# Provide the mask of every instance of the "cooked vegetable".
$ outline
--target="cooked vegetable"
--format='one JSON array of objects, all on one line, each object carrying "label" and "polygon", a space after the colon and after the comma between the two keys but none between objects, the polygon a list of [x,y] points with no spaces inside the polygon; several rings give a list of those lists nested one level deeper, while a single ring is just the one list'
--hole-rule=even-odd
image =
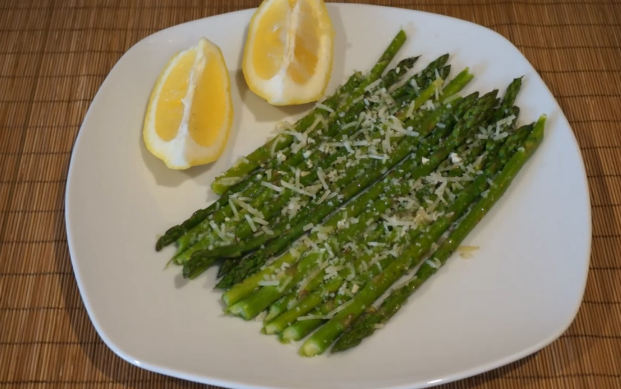
[{"label": "cooked vegetable", "polygon": [[419,57],[405,58],[384,74],[386,68],[404,42],[405,34],[400,32],[367,76],[355,72],[343,86],[294,125],[284,124],[284,131],[217,178],[211,187],[223,197],[208,207],[199,211],[158,239],[157,250],[176,241],[178,249],[173,262],[183,266],[183,276],[192,279],[220,261],[217,288],[224,289],[225,312],[248,320],[259,317],[264,319],[263,333],[278,335],[281,342],[299,341],[315,331],[303,344],[299,353],[304,356],[322,355],[334,342],[333,353],[352,348],[390,321],[407,299],[446,262],[462,241],[492,207],[542,141],[545,115],[537,123],[516,128],[520,109],[515,103],[523,78],[513,79],[501,100],[496,89],[479,97],[478,91],[462,98],[458,93],[474,78],[467,68],[449,81],[448,54],[438,57],[418,73],[412,71]]},{"label": "cooked vegetable", "polygon": [[[378,308],[370,307],[345,333],[334,345],[332,352],[343,351],[356,346],[365,338],[372,335],[376,330],[384,325],[396,314],[411,295],[426,281],[442,267],[465,238],[476,226],[505,192],[523,165],[534,153],[542,141],[544,133],[545,116],[542,116],[537,122],[533,129],[532,125],[523,127],[517,131],[514,139],[518,141],[506,148],[508,153],[514,153],[504,168],[494,179],[485,196],[481,197],[450,234],[448,238],[403,286],[394,290],[383,302]],[[521,147],[515,147],[520,145],[520,139],[525,135],[529,135]],[[506,143],[512,143],[511,139]]]}]

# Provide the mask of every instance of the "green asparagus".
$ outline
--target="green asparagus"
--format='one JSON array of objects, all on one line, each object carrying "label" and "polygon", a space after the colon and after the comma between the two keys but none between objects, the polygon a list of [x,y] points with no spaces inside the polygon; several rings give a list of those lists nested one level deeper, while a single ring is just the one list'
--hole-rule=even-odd
[{"label": "green asparagus", "polygon": [[[176,257],[177,262],[184,263],[195,251],[205,249],[214,244],[218,237],[214,232],[205,237],[205,231],[209,229],[211,221],[207,220],[194,228],[178,240],[178,253]],[[279,211],[283,208],[295,193],[287,188],[275,201],[269,201],[276,192],[260,184],[255,185],[262,191],[258,196],[250,196],[254,199],[250,206],[258,210],[265,220],[269,220]],[[314,152],[307,158],[307,149],[312,150],[306,147],[285,161],[285,166],[278,168],[288,170],[284,167],[296,167],[299,165],[289,163],[295,160],[299,162],[306,160],[304,166],[309,165],[324,169],[329,168],[336,159],[347,156],[346,149],[332,155]],[[361,101],[348,111],[342,119],[338,119],[338,111],[334,121],[327,132],[323,140],[338,136],[344,138],[352,135],[356,127],[341,126],[341,123],[350,123],[358,120],[358,116],[365,104]],[[382,79],[382,85],[389,86],[396,81],[396,74],[404,72],[413,65],[418,57],[413,57],[402,61]],[[236,241],[243,240],[249,237],[254,232],[249,224],[242,219],[242,223],[238,220],[227,223],[228,227],[238,225],[234,232]],[[306,176],[301,177],[301,185],[305,186],[317,181],[317,169],[311,168],[300,171]],[[229,247],[215,248],[213,256],[219,256],[230,257],[239,254],[237,250],[230,251]],[[282,175],[278,174],[276,169],[269,182],[278,185],[280,181],[290,179],[296,174],[286,173]],[[214,221],[217,225],[222,222],[224,217],[231,216],[231,210],[226,208],[218,214],[214,214]],[[442,56],[428,66],[428,68],[437,68],[446,62],[446,56]],[[432,79],[419,79],[420,83],[424,85],[430,83]],[[185,253],[188,248],[195,244],[200,239],[200,243],[191,248],[189,252]],[[445,69],[441,69],[441,74],[446,74]]]},{"label": "green asparagus", "polygon": [[381,305],[378,309],[370,308],[358,319],[354,323],[334,345],[332,352],[344,351],[360,344],[363,339],[373,334],[377,328],[387,323],[415,291],[444,265],[448,259],[466,237],[490,210],[500,197],[504,194],[518,172],[533,154],[542,142],[546,117],[542,116],[537,122],[535,126],[526,126],[516,132],[518,138],[532,131],[522,146],[513,155],[502,171],[495,177],[487,194],[478,201],[450,234],[448,238],[418,270],[412,278],[403,286],[395,290]]},{"label": "green asparagus", "polygon": [[[316,224],[341,204],[347,201],[358,193],[365,187],[374,181],[382,175],[382,171],[377,169],[369,172],[361,177],[359,181],[351,184],[342,189],[340,193],[343,197],[338,201],[324,203],[315,208],[312,213],[270,243],[265,249],[243,261],[230,273],[224,276],[218,286],[219,287],[227,288],[240,281],[249,273],[253,272],[259,266],[268,258],[286,248],[288,244],[298,237],[303,233],[303,227],[309,223]],[[406,156],[410,153],[412,147],[416,145],[420,137],[407,137],[393,152],[388,161],[383,164],[384,168],[388,169],[394,166]],[[466,71],[460,74],[451,84],[457,84],[463,87],[473,77]],[[458,90],[462,88],[453,88]],[[430,130],[435,126],[431,126]]]},{"label": "green asparagus", "polygon": [[[212,184],[213,191],[218,194],[222,194],[226,192],[230,186],[242,180],[250,173],[269,160],[272,156],[271,152],[273,143],[277,142],[275,149],[280,150],[291,144],[294,140],[294,136],[279,136],[263,145],[247,156],[243,162],[221,174]],[[359,87],[365,84],[367,85],[379,78],[406,40],[406,34],[402,29],[395,37],[367,78]],[[317,108],[295,124],[297,132],[302,133],[315,122],[315,117],[320,109]],[[324,105],[336,107],[340,96],[336,95],[323,102]]]},{"label": "green asparagus", "polygon": [[[420,236],[406,249],[401,257],[389,265],[387,269],[377,276],[360,291],[347,307],[341,310],[327,323],[323,326],[305,342],[300,351],[302,356],[313,356],[323,353],[332,343],[351,323],[357,317],[381,295],[396,279],[400,278],[409,267],[414,266],[431,246],[445,231],[465,210],[469,205],[482,191],[481,186],[486,183],[486,175],[481,175],[459,195],[454,203],[448,208],[446,213],[432,224],[425,233]],[[477,124],[486,117],[491,108],[488,104],[483,112],[472,115],[477,118],[469,122]],[[496,91],[485,96],[495,98]],[[459,133],[454,138],[459,139],[465,135]]]},{"label": "green asparagus", "polygon": [[[418,163],[428,152],[423,152],[438,141],[438,139],[450,130],[446,126],[437,130],[432,142],[426,141],[416,154],[397,170],[392,171],[388,178],[377,184],[347,207],[346,215],[358,216],[352,208],[359,204],[358,208],[363,209],[369,201],[376,198],[387,188],[394,193],[398,193],[399,184],[393,187],[395,180],[398,184],[398,178],[408,174],[409,178],[415,179],[431,172],[447,155],[448,146],[441,148],[429,157],[429,162],[416,167]],[[264,287],[257,293],[231,307],[230,311],[241,315],[246,318],[253,317],[279,298],[284,295],[289,289]],[[465,114],[469,119],[467,125],[460,128],[449,138],[448,145],[454,147],[464,140],[463,134],[474,124],[474,120],[480,116],[482,112],[488,112],[496,94],[489,94],[483,98],[479,104]],[[236,287],[224,294],[225,301],[229,304],[238,300],[242,296]],[[338,213],[325,224],[331,224],[341,219]],[[251,288],[244,286],[243,290],[246,294]],[[452,117],[449,109],[447,116]]]}]

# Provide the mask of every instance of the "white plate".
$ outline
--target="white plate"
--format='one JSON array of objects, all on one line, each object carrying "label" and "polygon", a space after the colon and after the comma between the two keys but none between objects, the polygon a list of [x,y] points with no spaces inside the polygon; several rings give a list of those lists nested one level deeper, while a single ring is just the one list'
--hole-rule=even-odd
[{"label": "white plate", "polygon": [[[301,114],[309,107],[277,108],[268,105],[247,90],[239,69],[246,28],[253,9],[190,22],[153,34],[132,47],[113,68],[91,105],[74,148],[66,193],[66,219],[70,251],[79,288],[91,319],[100,336],[113,351],[131,363],[156,372],[210,384],[246,388],[398,388],[431,386],[483,372],[533,353],[558,337],[569,326],[579,307],[587,275],[591,233],[590,206],[584,168],[574,136],[563,113],[533,67],[509,41],[488,29],[457,19],[420,12],[369,6],[332,4],[328,8],[336,29],[335,58],[330,91],[355,69],[368,70],[401,26],[410,37],[398,56],[422,55],[419,68],[442,53],[450,52],[453,75],[468,65],[477,76],[465,92],[503,88],[516,76],[526,75],[517,103],[522,109],[521,122],[533,121],[543,112],[549,116],[544,143],[514,182],[513,186],[465,243],[482,246],[473,259],[452,258],[441,272],[423,287],[390,324],[353,351],[336,355],[305,359],[296,355],[296,348],[281,345],[275,338],[259,334],[260,324],[224,316],[214,284],[215,268],[193,282],[185,283],[177,267],[161,270],[172,252],[172,247],[159,254],[153,250],[156,235],[214,199],[208,189],[213,177],[264,141],[276,121]],[[217,163],[183,172],[171,171],[146,151],[140,136],[143,116],[152,85],[171,54],[194,44],[201,35],[220,45],[231,73],[235,120],[229,148]]]}]

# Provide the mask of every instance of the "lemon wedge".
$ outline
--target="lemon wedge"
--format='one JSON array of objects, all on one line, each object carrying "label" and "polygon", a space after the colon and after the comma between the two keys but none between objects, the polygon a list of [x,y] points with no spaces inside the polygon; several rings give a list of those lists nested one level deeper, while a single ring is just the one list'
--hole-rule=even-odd
[{"label": "lemon wedge", "polygon": [[152,91],[144,121],[143,136],[147,149],[157,157],[164,161],[169,168],[181,170],[215,161],[221,154],[226,144],[233,119],[233,109],[230,90],[229,74],[223,57],[219,47],[205,38],[200,38],[198,44],[173,56],[161,73]]},{"label": "lemon wedge", "polygon": [[264,0],[251,19],[244,52],[243,71],[247,84],[252,91],[274,105],[285,105],[300,104],[314,101],[322,97],[329,80],[332,66],[334,30],[323,0]]}]

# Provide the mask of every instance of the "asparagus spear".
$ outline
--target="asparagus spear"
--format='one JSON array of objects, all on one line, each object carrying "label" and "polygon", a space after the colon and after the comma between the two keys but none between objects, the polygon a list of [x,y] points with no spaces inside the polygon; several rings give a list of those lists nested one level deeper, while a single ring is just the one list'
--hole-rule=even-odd
[{"label": "asparagus spear", "polygon": [[[522,77],[514,79],[508,86],[507,88],[501,104],[496,110],[491,124],[494,125],[499,121],[504,118],[513,115],[516,119],[519,114],[519,108],[513,106],[522,84]],[[488,139],[486,147],[488,149],[495,147],[495,143],[493,139]],[[518,120],[514,119],[514,123]]]},{"label": "asparagus spear", "polygon": [[[368,191],[364,193],[342,210],[337,213],[324,223],[324,226],[331,227],[337,226],[338,222],[342,220],[344,214],[351,215],[356,215],[366,208],[368,202],[381,194],[385,189],[385,184],[381,181]],[[259,279],[241,274],[236,276],[241,280],[231,287],[232,288],[223,294],[223,299],[227,305],[231,306],[256,288],[261,279]],[[255,258],[242,263],[247,268],[241,268],[246,274],[263,263],[271,254],[260,253],[266,256],[263,258]],[[293,263],[297,258],[289,253],[286,253],[277,263],[279,267],[282,263]],[[421,158],[411,158],[405,162],[401,170],[406,171],[412,168]],[[439,136],[434,136],[424,142],[428,145],[423,149],[428,150],[433,144],[439,140]],[[310,250],[309,246],[305,245],[296,249],[296,251],[301,251]],[[397,178],[400,173],[396,171],[391,178]],[[190,267],[193,262],[189,262],[187,268],[191,271]],[[236,274],[230,273],[223,280]],[[313,236],[310,241],[315,241],[317,236]],[[241,269],[235,269],[237,274]],[[393,180],[388,180],[389,183]],[[265,272],[258,272],[260,274]],[[417,155],[423,155],[422,153]]]},{"label": "asparagus spear", "polygon": [[[317,271],[315,276],[309,274],[307,283],[302,282],[299,286],[297,290],[293,290],[270,306],[269,311],[264,320],[266,324],[276,317],[287,310],[300,299],[304,298],[310,293],[319,287],[324,282],[324,275],[322,271]],[[346,264],[353,263],[354,269],[358,269],[360,265],[361,259],[356,252],[349,251],[345,255],[342,262]],[[372,228],[369,232],[364,234],[364,239],[367,241],[373,241],[380,240],[384,232],[383,228]]]},{"label": "asparagus spear", "polygon": [[[304,315],[323,301],[325,295],[331,293],[335,289],[341,288],[358,266],[354,266],[354,270],[347,267],[340,272],[338,276],[301,299],[287,311],[278,317],[275,316],[283,310],[275,307],[274,314],[270,306],[270,317],[265,319],[267,324],[264,327],[266,334],[278,333],[300,316]],[[402,247],[406,245],[409,240],[416,238],[421,229],[425,225],[423,220],[421,225],[404,236],[399,235],[397,236],[393,233],[389,234],[385,239],[373,237],[372,241],[377,241],[384,245]],[[483,150],[483,146],[477,142],[471,146],[462,147],[462,156],[464,156],[464,163],[468,165],[482,159],[477,157]],[[437,197],[434,192],[438,183],[434,182],[423,190],[419,190],[417,193],[413,194],[421,204],[425,204],[429,201],[433,201]],[[377,254],[378,249],[368,254],[362,256],[361,261],[366,263],[371,261]],[[380,262],[379,270],[385,267],[391,262],[391,258],[386,258]],[[463,173],[461,169],[449,171],[448,175],[454,177]],[[414,214],[418,211],[418,209],[404,210],[404,212]],[[437,206],[433,205],[438,211],[442,209],[442,203]],[[312,289],[305,287],[303,291],[307,293]],[[404,182],[403,186],[408,186],[404,190],[409,189],[410,185]],[[325,312],[320,312],[319,316],[327,314]],[[319,278],[323,278],[323,274],[319,274]],[[387,201],[382,198],[379,202]],[[342,262],[348,263],[351,259]]]},{"label": "asparagus spear", "polygon": [[341,335],[364,310],[369,306],[382,294],[387,290],[394,281],[404,275],[408,268],[416,265],[425,252],[446,230],[468,207],[470,203],[486,189],[488,181],[502,166],[503,160],[499,156],[486,169],[484,173],[478,176],[473,183],[461,193],[445,215],[432,224],[427,232],[419,237],[416,242],[407,249],[402,257],[390,265],[387,269],[365,286],[363,290],[356,296],[352,303],[343,309],[307,340],[300,351],[303,356],[313,356],[323,353],[337,337]]},{"label": "asparagus spear", "polygon": [[[288,222],[277,225],[271,229],[276,232],[277,244],[272,241],[266,254],[273,255],[284,248],[287,244],[301,235],[304,226],[310,223],[315,224],[333,210],[356,194],[367,185],[381,176],[381,171],[375,169],[361,178],[359,182],[347,186],[340,194],[344,196],[339,202],[327,203],[318,206],[311,212],[304,213],[303,217],[296,220],[297,224],[288,231],[282,235]],[[393,166],[409,153],[411,148],[418,142],[418,138],[410,138],[399,145],[385,166],[389,168]],[[467,70],[461,73],[445,88],[446,96],[457,92],[470,81],[472,77]],[[219,287],[229,287],[235,282],[241,281],[248,270],[242,270],[242,274],[233,276],[227,274],[219,284]],[[268,241],[268,237],[260,237],[245,243],[247,247],[237,246],[240,253],[263,244]],[[260,255],[258,261],[254,255],[247,260],[241,262],[240,266],[244,266],[251,271],[256,268],[255,263],[261,263],[266,259],[266,255]],[[192,261],[200,261],[208,264],[213,262],[212,254],[208,252],[197,253],[197,259]],[[194,270],[185,272],[189,274],[197,274],[196,269],[203,271],[206,267],[200,264],[189,264]],[[249,267],[248,262],[252,262]],[[431,89],[428,93],[432,93]]]},{"label": "asparagus spear", "polygon": [[[290,274],[283,279],[278,286],[265,286],[258,291],[233,305],[228,308],[227,312],[242,316],[246,321],[254,317],[294,287],[305,277],[309,275],[311,269],[318,266],[321,268],[320,262],[323,258],[315,252],[311,252],[286,272]],[[393,201],[386,199],[381,199],[373,204],[361,217],[359,222],[354,224],[338,235],[338,239],[318,243],[326,247],[331,247],[329,252],[337,252],[341,244],[350,241],[352,236],[360,235],[367,227],[366,220],[374,221],[392,205]],[[388,176],[387,184],[384,190],[384,196],[393,198],[402,194],[408,186],[402,185],[399,179],[407,174],[415,159],[411,159],[401,169],[391,172],[399,174],[392,174]],[[364,195],[359,201],[363,204],[369,204]],[[344,220],[338,215],[334,220]],[[411,177],[417,178],[417,174],[413,172]],[[346,215],[358,216],[347,212]],[[229,301],[232,301],[231,294],[229,294]]]},{"label": "asparagus spear", "polygon": [[[349,296],[340,296],[313,310],[309,316],[316,316],[318,319],[309,319],[297,322],[286,329],[281,335],[281,340],[285,342],[301,339],[324,322],[321,318],[343,303],[349,300]],[[475,138],[471,138],[467,143],[462,145],[457,151],[463,158],[462,168],[452,169],[448,172],[448,176],[455,177],[474,169],[477,171],[489,153],[480,154],[485,147]],[[265,326],[265,333],[283,331],[283,326],[299,315],[292,308],[284,314]],[[422,205],[436,199],[435,188],[435,183],[425,187],[417,192],[416,196]],[[417,229],[410,231],[406,240],[401,239],[397,244],[401,246],[417,237],[425,224],[423,220]],[[362,275],[366,278],[358,279],[364,285],[367,279],[377,274],[379,270],[372,268]],[[439,167],[440,171],[446,171],[447,166],[454,163],[446,159]],[[444,209],[444,205],[433,203],[434,211],[441,213]],[[302,300],[298,304],[305,304],[299,310],[305,310],[313,305],[309,302]],[[393,245],[396,240],[388,238],[385,242],[389,245]],[[449,199],[460,191],[457,187],[457,192],[449,194]],[[382,263],[380,270],[386,266]],[[298,310],[298,305],[296,304],[294,309]],[[346,270],[344,270],[343,276],[346,276]]]},{"label": "asparagus spear", "polygon": [[[257,149],[246,157],[246,161],[236,166],[231,168],[216,178],[212,185],[214,192],[218,194],[223,194],[231,185],[244,179],[246,176],[271,158],[271,151],[273,142],[278,142],[275,148],[279,151],[291,144],[294,140],[294,136],[282,136],[272,140]],[[360,86],[365,86],[370,84],[379,78],[406,40],[406,34],[402,29],[395,37],[378,62],[373,68],[369,76]],[[303,133],[315,120],[317,114],[320,109],[315,108],[306,116],[295,124],[297,131]],[[328,106],[332,105],[333,110],[338,103],[338,96],[333,96],[322,103]]]},{"label": "asparagus spear", "polygon": [[502,171],[495,177],[487,195],[479,200],[451,233],[448,238],[418,270],[412,278],[403,286],[395,290],[381,305],[378,309],[370,308],[360,317],[356,321],[334,345],[331,352],[337,352],[346,350],[356,346],[365,338],[372,335],[378,327],[388,322],[414,292],[443,266],[452,254],[466,237],[483,218],[506,191],[517,174],[522,167],[534,153],[543,140],[546,116],[541,116],[535,126],[529,125],[517,130],[515,136],[519,138],[533,130],[524,143],[511,158]]},{"label": "asparagus spear", "polygon": [[516,78],[509,84],[503,97],[503,101],[494,114],[494,121],[498,121],[505,117],[510,115],[509,111],[515,103],[516,98],[521,88],[523,76],[518,78]]},{"label": "asparagus spear", "polygon": [[[298,321],[288,327],[281,333],[280,338],[283,342],[297,341],[305,337],[311,332],[325,322],[325,319],[310,319],[302,321]],[[507,146],[503,147],[497,154],[505,161],[507,157],[507,150],[514,150],[526,137],[532,128],[532,126],[526,126],[516,132],[516,134],[509,137],[507,141]],[[337,307],[349,300],[349,296],[338,296],[312,311],[309,316],[323,317]],[[463,155],[466,149],[476,155],[482,150],[482,146],[471,147],[464,145],[458,154]],[[495,147],[488,150],[482,156],[488,157],[495,154],[502,143],[502,140],[494,141]],[[486,158],[478,158],[474,163],[474,169],[479,170]],[[507,116],[515,115],[517,117],[518,110],[515,107],[507,113]],[[503,132],[512,127],[512,123],[506,123],[503,127]],[[419,192],[419,195],[428,192],[428,187]],[[371,271],[367,276],[374,276],[376,272]],[[453,169],[449,174],[454,175],[457,173]],[[466,157],[471,161],[474,159],[466,154]],[[449,165],[448,160],[442,164]],[[439,168],[446,168],[447,166],[441,166]],[[273,314],[270,318],[276,317]],[[267,328],[265,332],[270,332]]]},{"label": "asparagus spear", "polygon": [[[223,277],[217,287],[230,287],[234,283],[243,280],[248,274],[252,274],[260,266],[264,263],[266,259],[284,249],[295,239],[303,233],[303,227],[309,223],[316,224],[320,221],[336,207],[336,203],[325,203],[319,206],[312,215],[295,226],[277,239],[271,242],[264,250],[260,250],[256,256],[248,260],[243,261],[230,273]],[[380,177],[382,172],[372,171],[358,182],[355,182],[349,185],[340,192],[343,196],[342,202],[346,201],[358,193],[371,182]],[[416,143],[419,138],[411,137],[402,142],[386,164],[388,169],[394,166],[401,160],[411,152],[410,141]],[[377,185],[372,192],[365,193],[366,196],[370,193],[376,196],[381,192],[381,186]],[[484,102],[489,104],[491,99],[485,97]],[[419,158],[423,157],[427,154],[421,154]],[[431,125],[431,130],[436,125]]]},{"label": "asparagus spear", "polygon": [[[229,282],[232,280],[239,279],[233,287],[223,295],[223,299],[228,306],[238,301],[256,288],[261,278],[257,278],[253,276],[246,278],[248,274],[252,272],[264,262],[269,254],[262,253],[256,254],[244,261],[233,272],[226,275],[222,280]],[[341,219],[343,214],[354,215],[360,213],[366,206],[368,201],[378,196],[382,192],[383,188],[379,183],[373,188],[366,192],[359,197],[342,210],[328,220],[324,225],[329,226],[336,226]],[[293,263],[296,258],[288,252],[275,262],[279,266],[283,263]],[[439,140],[439,135],[443,132],[435,132],[430,138],[423,141],[428,145],[422,149],[428,150],[430,146]],[[415,158],[405,161],[406,167],[401,167],[403,171],[410,165],[418,162],[421,158]],[[305,245],[300,245],[295,249],[304,251],[310,249]],[[193,271],[190,267],[193,263],[188,263],[188,275],[193,276]],[[465,99],[469,105],[476,96],[474,95]],[[421,129],[423,136],[425,127],[421,125]],[[262,270],[257,274],[264,274],[266,270]],[[260,255],[266,254],[266,257],[256,257]],[[434,126],[429,126],[429,132]]]},{"label": "asparagus spear", "polygon": [[[265,219],[269,220],[281,210],[287,203],[294,193],[286,189],[285,193],[281,193],[275,202],[264,202],[260,210],[265,215]],[[320,159],[325,157],[327,166],[332,165],[332,161],[336,161],[340,158],[345,158],[349,156],[347,148],[343,148],[330,156],[321,155]],[[248,223],[243,223],[236,229],[235,234],[238,239],[242,240],[248,237],[252,232]],[[313,183],[317,178],[317,169],[311,169],[308,175],[302,178],[302,186]],[[436,69],[447,60],[444,56],[428,65],[428,69],[432,68]],[[450,66],[445,66],[437,73],[444,79],[447,77],[450,70]],[[423,100],[430,97],[435,88],[429,88],[424,96],[420,96],[418,105],[422,104]],[[415,77],[419,79],[419,85],[428,86],[433,79],[429,78]],[[351,180],[354,175],[353,172],[335,184],[342,187],[347,180]],[[340,164],[334,168],[340,171],[346,165],[347,159]],[[351,136],[354,131],[354,127],[344,135]],[[381,136],[377,133],[376,137]],[[257,201],[255,205],[259,205]]]},{"label": "asparagus spear", "polygon": [[[401,177],[415,167],[410,174],[410,178],[417,178],[429,174],[447,156],[449,151],[458,145],[464,140],[467,133],[491,108],[495,99],[495,91],[483,97],[475,106],[467,111],[464,116],[464,123],[457,127],[447,140],[446,145],[430,156],[427,163],[416,167],[423,157],[427,156],[431,148],[449,131],[450,127],[439,128],[427,139],[423,143],[412,159],[408,160],[398,169],[391,172],[387,180],[383,180],[377,183],[368,191],[363,194],[341,211],[328,220],[324,225],[335,226],[342,218],[342,214],[357,216],[364,210],[370,200],[375,199],[383,193],[386,188],[393,184],[393,179]],[[257,314],[265,307],[280,297],[283,293],[270,292],[266,291],[248,301],[240,302],[240,306],[233,308],[235,312],[244,314],[250,318],[251,313]],[[256,288],[258,280],[251,278],[236,285],[223,295],[223,300],[229,305],[233,304]],[[469,108],[476,95],[470,95],[454,108],[458,114]],[[437,121],[438,117],[453,117],[452,110],[440,109],[434,115],[429,115]],[[435,120],[432,123],[426,131],[431,131],[435,126]],[[257,267],[257,263],[249,265]]]},{"label": "asparagus spear", "polygon": [[[218,236],[215,232],[205,236],[206,231],[210,229],[211,220],[206,220],[188,232],[177,241],[179,247],[175,258],[178,263],[184,263],[194,251],[207,248],[217,240]],[[275,194],[274,190],[261,185],[261,179],[257,181],[249,194],[243,192],[241,196],[255,198],[250,205],[261,212],[264,220],[268,220],[285,205],[294,193],[288,190],[280,194],[278,199],[274,202],[269,200]],[[361,100],[340,119],[339,111],[334,115],[336,119],[331,123],[325,138],[330,138],[338,134],[342,137],[351,134],[357,127],[342,126],[342,123],[350,123],[358,120],[358,115],[366,105]],[[397,79],[398,74],[404,73],[415,64],[418,57],[412,57],[401,61],[395,68],[390,70],[382,79],[382,85],[389,88]],[[345,152],[330,155],[314,152],[308,160],[310,165],[317,165],[321,168],[326,169],[341,156],[347,156]],[[227,226],[238,226],[234,233],[237,240],[244,239],[250,236],[253,232],[249,224],[243,218],[243,209],[240,220],[227,222]],[[308,147],[299,151],[293,156],[287,159],[281,168],[286,171],[288,167],[296,167],[309,156],[304,154],[311,150]],[[223,222],[225,218],[232,216],[232,211],[227,203],[221,211],[214,214],[213,221],[217,225]],[[303,185],[309,185],[317,179],[317,169],[311,169],[301,180]],[[283,170],[276,170],[269,182],[279,185],[281,179],[287,180],[293,176],[287,173],[283,176],[276,172]],[[443,64],[447,61],[447,56],[442,56],[427,67],[435,68]],[[183,253],[187,249],[201,239],[200,244],[192,249],[189,253]],[[431,81],[419,78],[419,83],[425,84]],[[226,249],[222,249],[225,254]]]},{"label": "asparagus spear", "polygon": [[[276,233],[272,235],[262,235],[258,237],[250,239],[242,243],[234,244],[232,248],[226,247],[220,247],[210,252],[201,254],[208,256],[238,256],[244,253],[255,249],[272,239],[279,236],[286,228],[286,224],[298,224],[300,220],[306,219],[311,213],[316,212],[314,208],[309,206],[302,212],[297,215],[295,219],[291,220],[277,221],[270,229]],[[346,175],[329,189],[334,192],[351,182],[355,178],[362,173],[371,168],[377,163],[373,159],[351,167],[353,168],[348,169]],[[275,206],[271,207],[268,213],[270,216],[282,208],[295,192],[288,190],[276,201]],[[415,101],[415,108],[418,108],[425,101],[433,95],[436,87],[432,85],[427,88]],[[402,113],[397,119],[404,119],[405,113]],[[316,172],[309,176],[313,178],[316,177]],[[347,155],[346,149],[344,153],[334,153],[339,154]],[[378,133],[374,135],[379,138],[381,135]]]}]

